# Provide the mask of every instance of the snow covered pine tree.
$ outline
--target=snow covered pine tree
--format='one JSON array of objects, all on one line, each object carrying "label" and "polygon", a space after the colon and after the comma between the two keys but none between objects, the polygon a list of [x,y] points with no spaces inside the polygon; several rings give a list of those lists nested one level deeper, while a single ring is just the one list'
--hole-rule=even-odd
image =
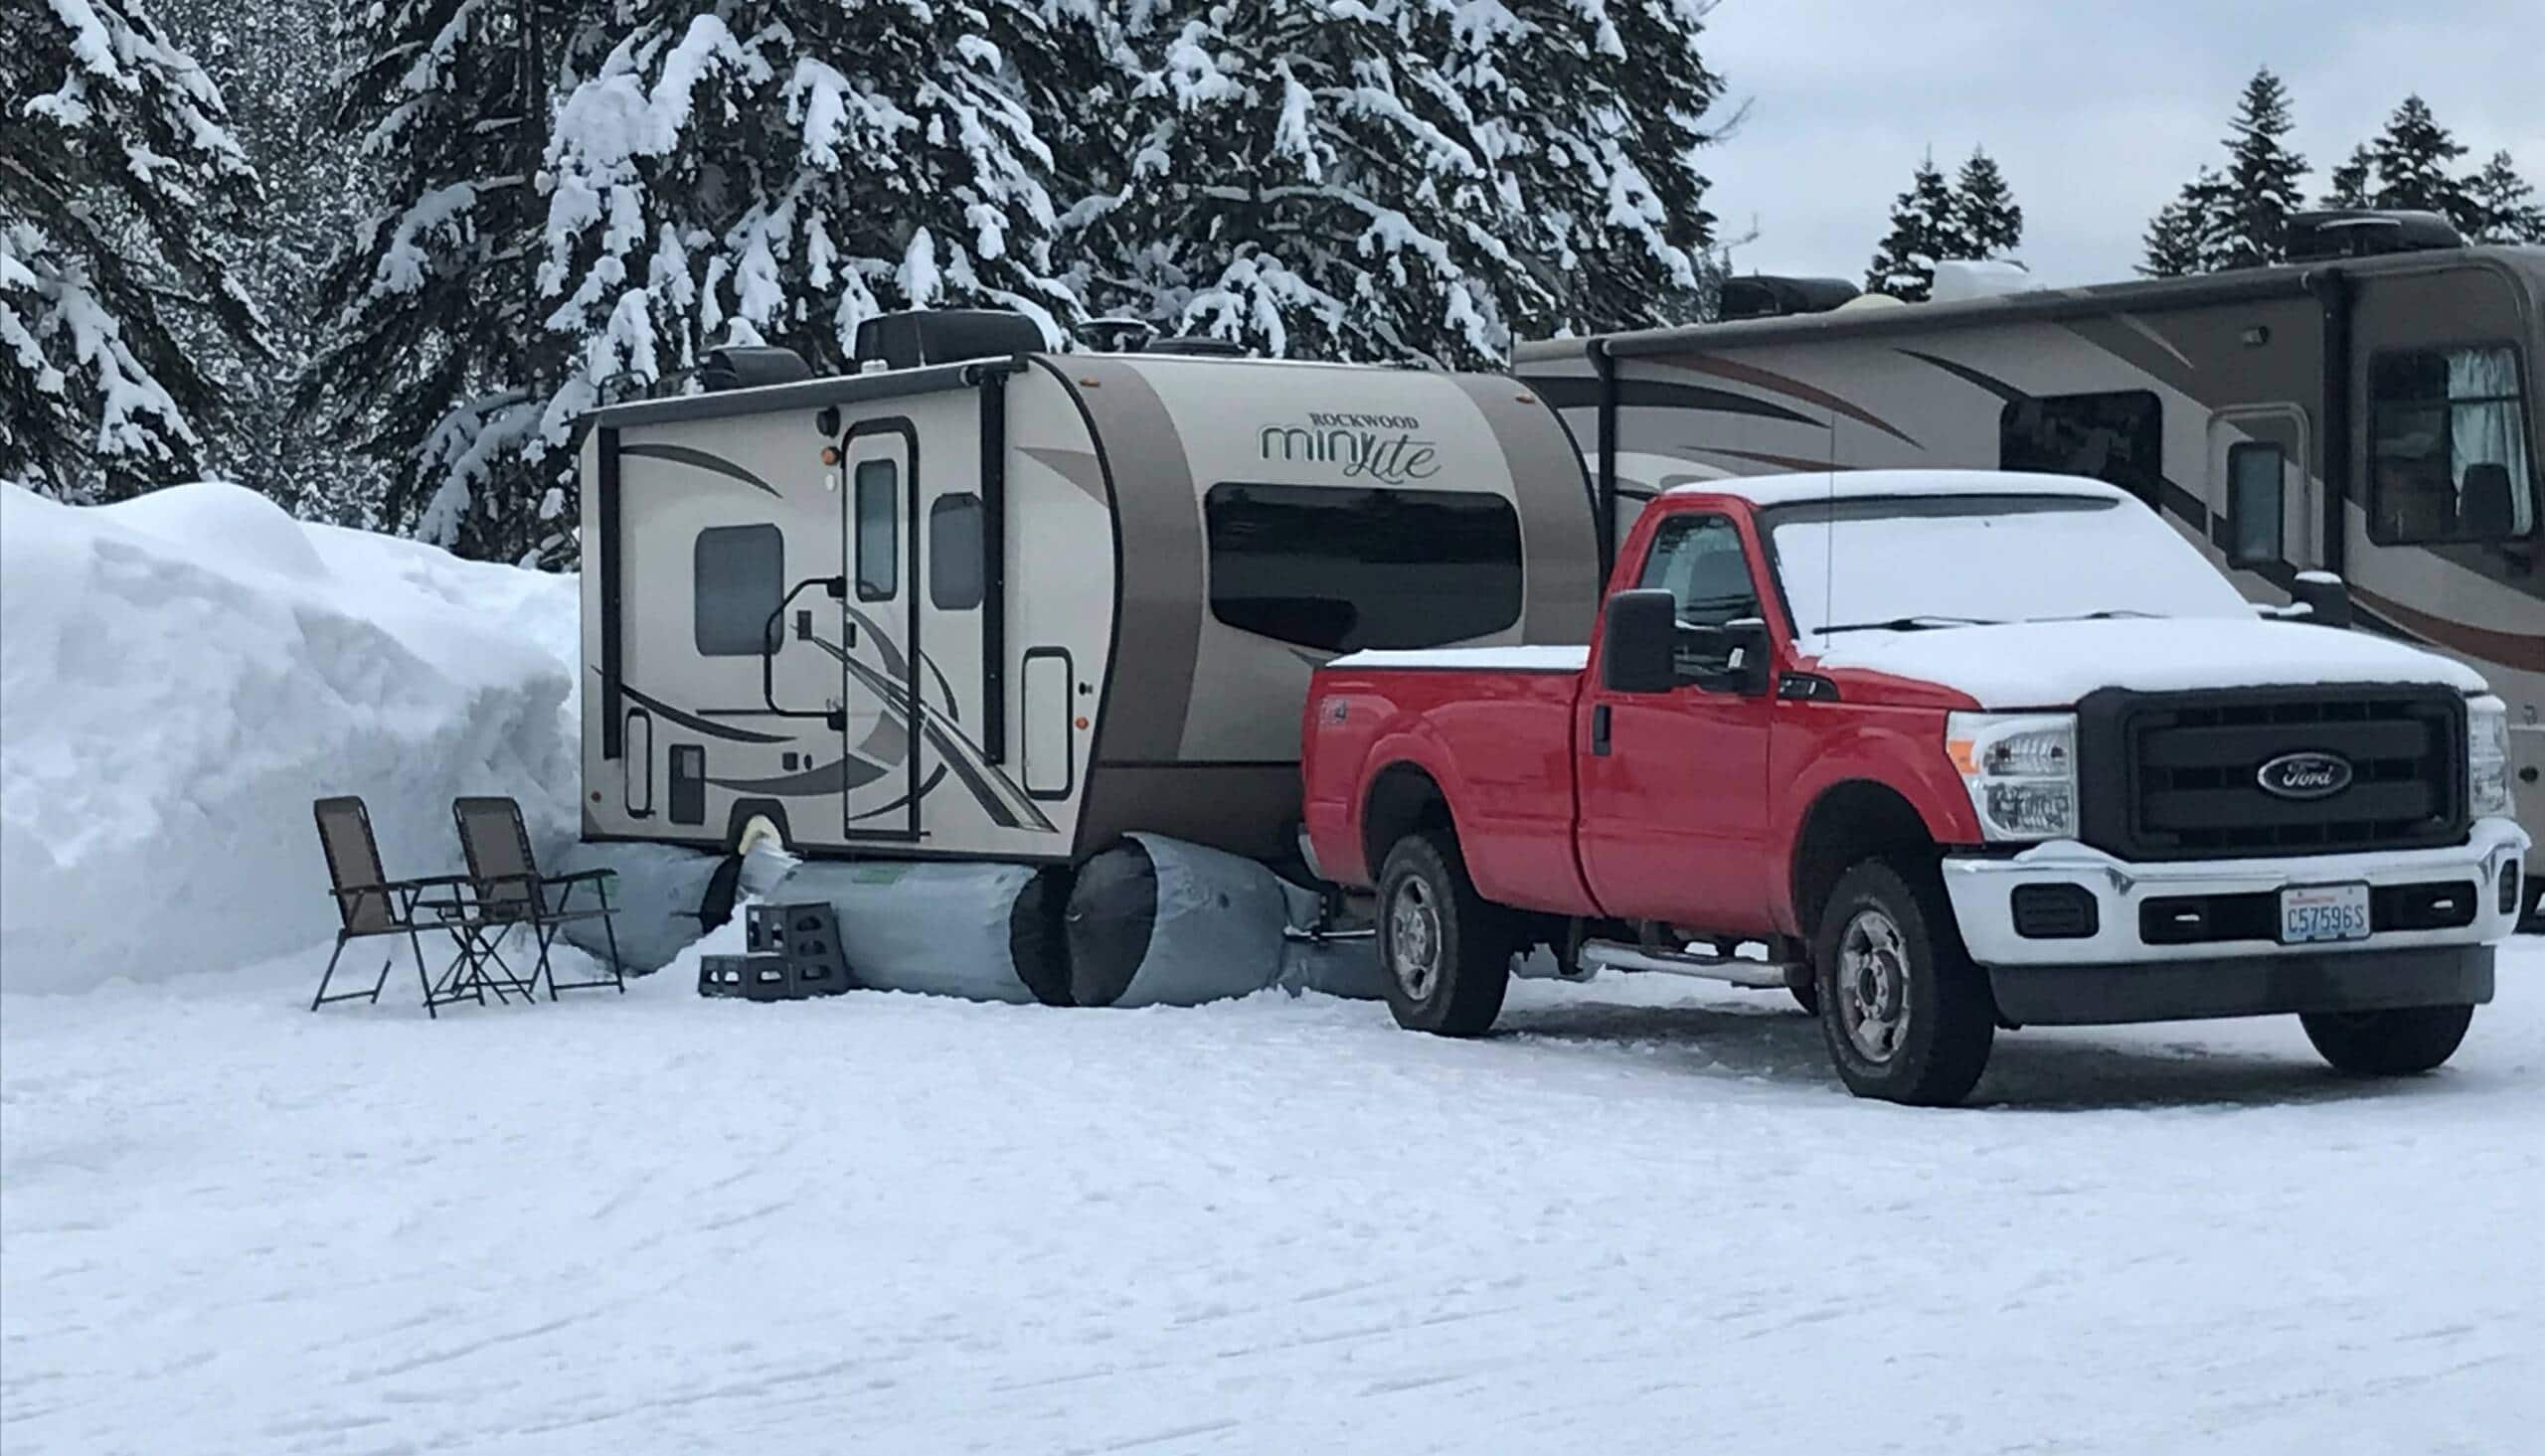
[{"label": "snow covered pine tree", "polygon": [[1704,7],[1689,0],[1629,0],[1594,7],[1567,0],[1486,0],[1444,5],[1379,0],[1349,6],[1294,0],[1238,5],[1162,0],[1121,13],[1101,53],[1125,103],[1107,151],[1119,164],[1087,168],[1088,193],[1066,216],[1077,277],[1091,306],[1294,357],[1499,363],[1514,333],[1665,322],[1686,316],[1704,297],[1712,225],[1694,155],[1711,137],[1699,122],[1722,88],[1694,48]]},{"label": "snow covered pine tree", "polygon": [[996,306],[1033,316],[1056,344],[1078,310],[1051,262],[1050,157],[1018,86],[1021,70],[1045,76],[1056,38],[1037,0],[942,0],[926,7],[889,0],[733,0],[704,11],[691,0],[647,0],[604,61],[562,104],[547,164],[551,187],[539,281],[547,335],[571,351],[573,366],[545,406],[551,432],[606,396],[671,377],[723,342],[778,342],[826,371],[845,367],[859,322],[880,312],[917,307]]},{"label": "snow covered pine tree", "polygon": [[123,0],[56,0],[51,6],[18,6],[0,57],[0,99],[8,141],[0,149],[0,477],[67,500],[118,499],[201,473],[207,430],[222,403],[181,340],[180,318],[188,313],[253,350],[259,346],[259,320],[215,259],[216,239],[237,226],[255,200],[255,177],[228,128],[223,102],[211,80],[138,7]]},{"label": "snow covered pine tree", "polygon": [[299,418],[357,441],[388,472],[380,523],[481,559],[568,566],[575,558],[569,422],[547,408],[573,364],[572,338],[546,329],[538,275],[546,207],[537,192],[557,81],[597,69],[603,0],[384,0],[347,10],[351,63],[334,89],[336,124],[359,135],[367,170],[383,193],[335,252],[320,290],[330,340],[313,360],[296,402]]},{"label": "snow covered pine tree", "polygon": [[1962,257],[2008,259],[2021,243],[2025,219],[1998,164],[1981,149],[1976,147],[1960,169],[1953,188],[1960,243],[1969,249]]},{"label": "snow covered pine tree", "polygon": [[1931,150],[1918,166],[1911,189],[1896,198],[1891,217],[1891,229],[1878,247],[1867,275],[1866,290],[1912,301],[1925,301],[1931,293],[1936,261],[1972,255],[1961,231],[1958,201],[1945,174],[1935,164]]},{"label": "snow covered pine tree", "polygon": [[[2141,271],[2158,277],[2271,265],[2285,260],[2288,218],[2304,208],[2300,184],[2307,167],[2304,157],[2289,149],[2285,141],[2293,126],[2288,92],[2283,82],[2266,66],[2248,81],[2225,143],[2230,157],[2225,175],[2206,164],[2149,226]],[[2364,162],[2357,183],[2365,186]]]}]

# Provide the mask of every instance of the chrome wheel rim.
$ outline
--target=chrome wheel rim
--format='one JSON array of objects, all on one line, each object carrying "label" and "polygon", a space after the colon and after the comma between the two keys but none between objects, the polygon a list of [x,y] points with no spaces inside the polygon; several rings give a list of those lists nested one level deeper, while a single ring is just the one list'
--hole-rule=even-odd
[{"label": "chrome wheel rim", "polygon": [[1896,1053],[1910,1022],[1909,983],[1911,968],[1904,937],[1893,917],[1879,908],[1861,909],[1848,923],[1840,941],[1836,985],[1840,1023],[1856,1052],[1871,1062],[1885,1063]]},{"label": "chrome wheel rim", "polygon": [[1440,973],[1441,933],[1439,911],[1429,889],[1421,879],[1410,878],[1400,884],[1392,899],[1389,916],[1389,955],[1392,972],[1407,997],[1418,1002],[1428,999],[1438,985]]}]

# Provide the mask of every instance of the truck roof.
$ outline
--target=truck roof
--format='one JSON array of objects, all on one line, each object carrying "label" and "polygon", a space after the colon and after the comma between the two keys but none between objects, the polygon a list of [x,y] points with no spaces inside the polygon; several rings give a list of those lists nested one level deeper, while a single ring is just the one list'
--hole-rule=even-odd
[{"label": "truck roof", "polygon": [[1694,495],[1730,496],[1767,507],[1834,500],[1910,497],[2030,495],[2116,501],[2131,498],[2117,487],[2089,478],[2041,473],[1970,470],[1852,470],[1724,478],[1676,485],[1661,493],[1665,496]]}]

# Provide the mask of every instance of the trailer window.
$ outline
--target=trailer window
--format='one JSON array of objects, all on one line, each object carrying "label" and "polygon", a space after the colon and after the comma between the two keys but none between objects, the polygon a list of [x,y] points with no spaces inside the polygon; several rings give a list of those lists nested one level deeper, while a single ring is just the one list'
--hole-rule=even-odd
[{"label": "trailer window", "polygon": [[887,601],[897,596],[900,554],[898,538],[898,470],[892,460],[868,460],[857,465],[853,483],[856,544],[857,594],[860,601]]},{"label": "trailer window", "polygon": [[2533,534],[2537,513],[2518,355],[2509,346],[2437,349],[2379,354],[2370,363],[2371,537],[2382,544],[2506,541]]},{"label": "trailer window", "polygon": [[1511,503],[1501,496],[1472,492],[1222,483],[1205,495],[1212,612],[1225,625],[1305,648],[1329,652],[1433,646],[1487,635],[1513,626],[1521,617],[1522,575],[1519,524]]},{"label": "trailer window", "polygon": [[962,493],[943,496],[931,505],[929,535],[929,588],[932,604],[939,610],[958,611],[979,608],[985,597],[983,503],[977,494]]},{"label": "trailer window", "polygon": [[2136,391],[2028,398],[2007,404],[2000,414],[2000,469],[2068,475],[2102,480],[2131,493],[2152,508],[2162,509],[2162,407],[2153,392]]},{"label": "trailer window", "polygon": [[2245,442],[2231,446],[2228,453],[2229,562],[2232,566],[2245,566],[2275,564],[2284,560],[2284,488],[2285,452],[2277,444]]},{"label": "trailer window", "polygon": [[705,529],[695,539],[693,559],[694,637],[697,652],[703,656],[759,656],[784,594],[783,536],[775,525],[764,524]]}]

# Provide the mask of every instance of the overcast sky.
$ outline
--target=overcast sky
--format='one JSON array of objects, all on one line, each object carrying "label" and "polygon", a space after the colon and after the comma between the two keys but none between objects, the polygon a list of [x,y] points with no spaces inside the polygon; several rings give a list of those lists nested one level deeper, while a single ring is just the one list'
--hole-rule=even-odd
[{"label": "overcast sky", "polygon": [[2107,281],[2129,274],[2146,221],[2202,163],[2216,161],[2242,85],[2259,65],[2270,64],[2290,85],[2312,197],[2355,143],[2371,138],[2404,95],[2418,90],[2478,161],[2505,147],[2545,195],[2545,0],[1934,0],[1915,6],[1866,0],[1721,0],[1708,25],[1702,54],[1729,81],[1731,103],[1751,103],[1739,132],[1704,157],[1723,236],[1760,235],[1734,254],[1741,271],[1844,276],[1860,282],[1893,202],[1929,145],[1949,172],[1978,143],[1999,159],[2027,216],[2025,261],[2048,283]]}]

